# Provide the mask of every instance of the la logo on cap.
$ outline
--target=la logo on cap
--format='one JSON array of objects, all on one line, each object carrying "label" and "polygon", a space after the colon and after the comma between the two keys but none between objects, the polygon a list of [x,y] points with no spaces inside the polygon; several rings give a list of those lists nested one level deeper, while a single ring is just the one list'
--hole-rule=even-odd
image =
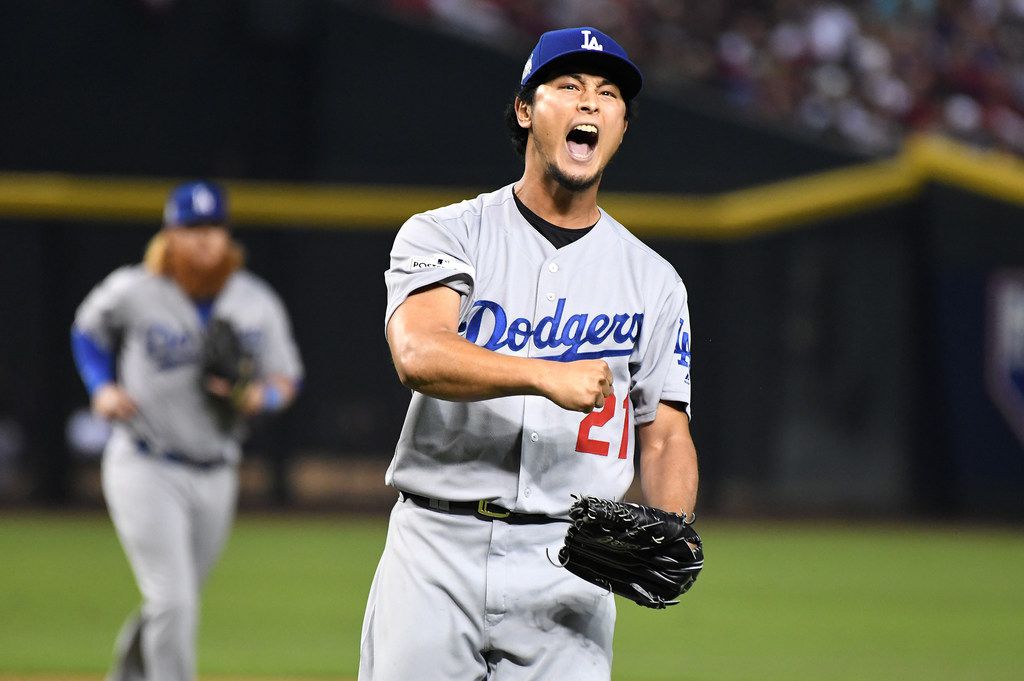
[{"label": "la logo on cap", "polygon": [[583,43],[580,48],[591,50],[603,51],[603,46],[598,41],[596,36],[592,36],[590,30],[585,29],[580,31],[583,35]]},{"label": "la logo on cap", "polygon": [[533,55],[532,52],[526,63],[520,80],[525,80],[527,76],[532,70]]},{"label": "la logo on cap", "polygon": [[204,186],[198,185],[193,189],[192,200],[195,211],[200,214],[207,214],[212,213],[215,207],[216,200],[212,193]]}]

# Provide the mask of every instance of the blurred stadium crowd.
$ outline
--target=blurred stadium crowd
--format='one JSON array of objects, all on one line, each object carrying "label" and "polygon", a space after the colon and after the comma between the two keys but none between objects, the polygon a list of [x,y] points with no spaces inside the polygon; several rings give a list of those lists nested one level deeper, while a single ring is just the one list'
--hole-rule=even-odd
[{"label": "blurred stadium crowd", "polygon": [[1024,155],[1024,0],[862,0],[858,3],[804,0],[389,0],[392,12],[417,17],[499,44],[527,51],[537,33],[552,27],[593,23],[618,37],[644,70],[648,85],[664,93],[704,86],[734,106],[760,117],[804,129],[822,140],[850,143],[866,153],[884,153],[895,149],[904,136],[913,132],[939,132],[974,145]]}]

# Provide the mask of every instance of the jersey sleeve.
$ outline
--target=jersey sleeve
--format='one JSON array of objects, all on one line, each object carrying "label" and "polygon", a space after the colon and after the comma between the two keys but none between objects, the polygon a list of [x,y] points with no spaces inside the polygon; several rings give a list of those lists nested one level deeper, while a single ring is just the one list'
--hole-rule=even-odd
[{"label": "jersey sleeve", "polygon": [[476,272],[465,247],[451,231],[435,218],[425,213],[411,217],[401,228],[395,240],[390,256],[390,268],[384,273],[387,290],[387,305],[385,319],[385,328],[397,308],[413,293],[425,287],[435,284],[442,284],[462,294],[462,313],[466,311],[473,290]]},{"label": "jersey sleeve", "polygon": [[277,375],[283,376],[297,382],[303,380],[304,368],[299,350],[293,336],[290,320],[286,309],[279,296],[268,288],[266,292],[267,298],[267,317],[264,323],[265,340],[260,359],[261,372],[264,376]]},{"label": "jersey sleeve", "polygon": [[689,417],[691,396],[690,357],[690,322],[685,285],[679,280],[664,300],[652,322],[643,354],[633,372],[631,395],[637,425],[649,422],[654,418],[659,401],[672,401],[684,403]]},{"label": "jersey sleeve", "polygon": [[125,304],[127,294],[138,280],[134,269],[126,267],[117,270],[110,274],[87,295],[76,311],[74,322],[75,331],[88,337],[98,349],[112,353],[116,348],[118,338],[124,330],[126,323]]},{"label": "jersey sleeve", "polygon": [[113,353],[100,347],[86,334],[73,327],[71,335],[71,344],[73,357],[81,378],[91,396],[98,388],[115,380],[115,361]]}]

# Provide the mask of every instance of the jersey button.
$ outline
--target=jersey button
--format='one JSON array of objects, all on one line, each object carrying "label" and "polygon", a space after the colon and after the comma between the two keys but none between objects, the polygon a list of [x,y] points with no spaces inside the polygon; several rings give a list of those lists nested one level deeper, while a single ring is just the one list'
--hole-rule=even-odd
[{"label": "jersey button", "polygon": [[553,273],[557,272],[559,268],[557,264],[555,263],[550,263],[548,267],[549,272]]},{"label": "jersey button", "polygon": [[531,493],[531,488],[527,487],[525,488],[524,489],[524,495],[525,497],[529,497]]},{"label": "jersey button", "polygon": [[537,442],[539,440],[539,436],[537,432],[532,432],[530,436],[530,440],[533,442]]},{"label": "jersey button", "polygon": [[556,297],[554,293],[547,293],[546,297],[548,301],[554,301]]}]

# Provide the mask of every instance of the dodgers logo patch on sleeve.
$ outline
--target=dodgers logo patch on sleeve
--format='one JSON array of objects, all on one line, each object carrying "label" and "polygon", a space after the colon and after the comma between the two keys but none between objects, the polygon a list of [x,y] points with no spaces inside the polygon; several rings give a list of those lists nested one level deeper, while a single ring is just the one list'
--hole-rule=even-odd
[{"label": "dodgers logo patch on sleeve", "polygon": [[689,332],[685,330],[685,319],[679,318],[679,327],[676,336],[676,341],[674,351],[679,357],[678,364],[682,366],[689,367],[691,354],[690,349],[690,336]]},{"label": "dodgers logo patch on sleeve", "polygon": [[673,351],[679,358],[677,363],[681,366],[686,368],[685,383],[690,384],[690,375],[689,371],[691,354],[690,347],[690,335],[686,328],[686,323],[684,319],[680,317],[679,324],[676,336],[675,346]]}]

